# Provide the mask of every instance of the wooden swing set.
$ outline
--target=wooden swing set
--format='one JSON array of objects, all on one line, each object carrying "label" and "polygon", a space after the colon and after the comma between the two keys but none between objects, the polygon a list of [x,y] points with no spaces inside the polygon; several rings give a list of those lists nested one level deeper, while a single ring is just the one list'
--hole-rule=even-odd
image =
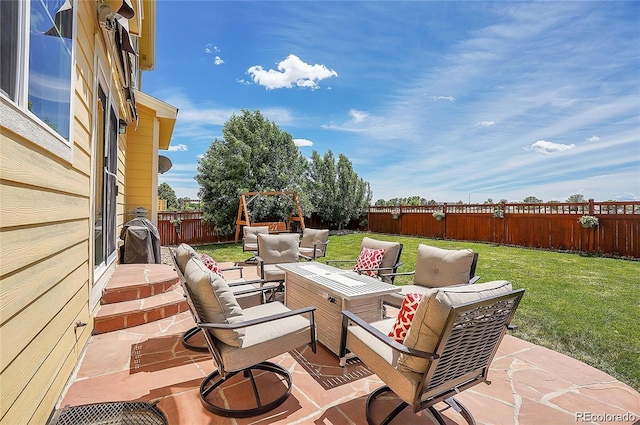
[{"label": "wooden swing set", "polygon": [[[298,199],[297,193],[288,191],[269,191],[267,192],[245,192],[240,195],[240,201],[237,216],[235,236],[235,242],[239,242],[241,226],[269,226],[269,233],[278,233],[290,231],[292,222],[299,222],[301,230],[305,229],[304,219]],[[297,215],[289,214],[289,218],[287,222],[257,222],[251,223],[248,212],[248,206],[257,196],[276,196],[283,195],[291,196],[295,204]]]}]

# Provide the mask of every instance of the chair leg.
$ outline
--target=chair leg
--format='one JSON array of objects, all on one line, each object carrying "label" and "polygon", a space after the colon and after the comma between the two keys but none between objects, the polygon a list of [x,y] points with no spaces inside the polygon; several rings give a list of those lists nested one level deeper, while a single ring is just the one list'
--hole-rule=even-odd
[{"label": "chair leg", "polygon": [[181,338],[184,347],[193,351],[202,352],[208,352],[208,347],[205,345],[196,345],[189,342],[190,339],[201,332],[201,329],[197,327],[194,327],[184,332]]},{"label": "chair leg", "polygon": [[[476,421],[469,409],[468,409],[461,403],[452,397],[451,397],[444,400],[444,402],[452,408],[462,416],[469,425],[476,425]],[[429,410],[440,425],[446,425],[446,423],[442,417],[439,411],[430,405]]]},{"label": "chair leg", "polygon": [[[205,408],[211,412],[220,416],[239,418],[250,417],[260,415],[269,411],[279,406],[287,399],[290,394],[292,386],[292,379],[290,373],[283,367],[270,362],[263,362],[242,371],[229,373],[224,379],[221,378],[218,369],[205,378],[201,384],[200,389],[200,396],[201,402]],[[249,379],[253,390],[255,401],[255,407],[247,409],[235,409],[231,407],[225,407],[214,403],[214,400],[226,400],[217,394],[224,389],[224,384],[240,372],[242,372],[245,377]],[[253,372],[258,370],[264,371],[278,375],[281,381],[286,383],[285,391],[275,399],[265,404],[261,400],[257,384],[254,377]]]},{"label": "chair leg", "polygon": [[[371,415],[370,410],[370,405],[376,397],[386,392],[393,392],[388,386],[383,386],[373,391],[368,397],[366,403],[366,415],[367,421],[369,425],[376,425]],[[380,424],[383,425],[388,425],[399,414],[409,405],[404,401],[403,401],[388,414]]]}]

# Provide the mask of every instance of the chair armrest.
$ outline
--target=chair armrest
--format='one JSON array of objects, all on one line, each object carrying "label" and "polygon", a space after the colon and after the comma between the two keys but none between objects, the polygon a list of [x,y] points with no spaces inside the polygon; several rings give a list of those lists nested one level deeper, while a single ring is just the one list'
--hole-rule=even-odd
[{"label": "chair armrest", "polygon": [[314,258],[301,254],[299,254],[299,257],[303,259],[308,261],[312,261],[313,259]]},{"label": "chair armrest", "polygon": [[241,266],[233,266],[231,267],[221,268],[221,270],[222,272],[235,270],[239,270],[240,274],[240,278],[243,278],[243,267]]},{"label": "chair armrest", "polygon": [[310,313],[310,320],[313,326],[315,326],[315,320],[314,315],[316,307],[314,305],[298,309],[263,317],[235,323],[198,323],[198,327],[209,329],[224,329],[229,330],[243,328],[257,325],[258,324],[265,323],[285,318],[303,314]]},{"label": "chair armrest", "polygon": [[341,262],[351,262],[355,263],[357,260],[358,259],[355,259],[351,260],[326,260],[325,263],[330,264],[328,263]]},{"label": "chair armrest", "polygon": [[415,270],[408,272],[389,273],[385,273],[385,276],[404,276],[413,275],[415,274]]},{"label": "chair armrest", "polygon": [[249,284],[260,284],[261,286],[265,283],[267,282],[262,279],[257,279],[255,280],[245,280],[234,282],[227,282],[227,283],[229,287],[239,286]]},{"label": "chair armrest", "polygon": [[440,357],[437,354],[409,348],[404,345],[399,343],[395,340],[369,324],[348,310],[342,311],[343,318],[342,323],[340,348],[339,357],[342,358],[346,356],[346,341],[349,322],[351,322],[358,326],[394,350],[406,355],[423,358],[424,358],[432,361]]},{"label": "chair armrest", "polygon": [[471,280],[470,278],[469,284],[475,284],[480,278],[480,276],[474,276]]}]

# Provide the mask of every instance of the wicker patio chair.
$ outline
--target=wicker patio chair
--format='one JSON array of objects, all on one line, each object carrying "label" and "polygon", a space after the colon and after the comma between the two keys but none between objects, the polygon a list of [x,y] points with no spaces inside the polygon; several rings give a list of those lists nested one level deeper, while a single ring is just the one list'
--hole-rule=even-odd
[{"label": "wicker patio chair", "polygon": [[[434,405],[443,401],[459,412],[470,425],[475,423],[471,412],[453,398],[458,393],[483,382],[488,383],[489,367],[523,294],[523,289],[513,291],[510,283],[506,281],[494,281],[481,284],[440,288],[434,288],[419,303],[403,343],[387,335],[394,326],[394,318],[372,323],[365,322],[349,311],[343,311],[343,319],[340,356],[345,357],[347,349],[359,357],[386,385],[373,391],[366,401],[366,416],[369,424],[374,424],[377,417],[385,416],[381,423],[388,424],[409,406],[416,413],[428,408],[441,425],[445,423]],[[400,401],[398,405],[387,414],[371,408],[377,397],[387,392],[393,392]]]}]

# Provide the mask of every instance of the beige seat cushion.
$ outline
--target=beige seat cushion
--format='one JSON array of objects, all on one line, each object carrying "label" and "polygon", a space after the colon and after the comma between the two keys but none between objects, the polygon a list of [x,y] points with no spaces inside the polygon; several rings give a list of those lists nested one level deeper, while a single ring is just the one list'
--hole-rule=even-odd
[{"label": "beige seat cushion", "polygon": [[[417,373],[401,371],[396,367],[399,357],[399,353],[393,350],[388,346],[358,326],[350,326],[348,329],[347,344],[347,348],[353,353],[369,367],[376,372],[377,376],[382,380],[401,398],[407,402],[411,403],[419,387],[421,381],[422,375]],[[385,334],[393,327],[395,319],[391,318],[369,324]]]},{"label": "beige seat cushion", "polygon": [[275,265],[267,264],[263,266],[264,270],[264,274],[263,279],[269,282],[280,282],[285,280],[286,275],[284,271],[280,269]]},{"label": "beige seat cushion", "polygon": [[394,242],[385,241],[381,241],[367,237],[364,237],[361,243],[361,247],[366,247],[372,249],[383,249],[385,250],[383,258],[379,268],[387,268],[395,266],[401,247],[400,243]]},{"label": "beige seat cushion", "polygon": [[441,287],[462,284],[469,281],[471,269],[474,258],[474,251],[469,249],[455,250],[451,250],[434,247],[428,245],[420,244],[418,250],[414,280],[414,284],[427,287]]},{"label": "beige seat cushion", "polygon": [[194,249],[188,244],[182,243],[176,248],[175,253],[176,261],[178,266],[184,275],[185,268],[187,261],[193,257],[198,257],[198,255]]},{"label": "beige seat cushion", "polygon": [[[229,371],[240,370],[310,343],[311,341],[310,322],[307,315],[299,315],[264,323],[246,328],[246,332],[241,347],[221,346],[220,350],[225,370]],[[258,318],[291,311],[280,302],[272,302],[243,310],[246,320]]]},{"label": "beige seat cushion", "polygon": [[[427,296],[421,302],[417,310],[405,340],[404,345],[411,348],[427,352],[433,352],[440,337],[448,315],[452,307],[465,303],[507,293],[513,289],[509,281],[493,281],[481,284],[467,285],[430,289]],[[429,360],[409,356],[401,355],[398,361],[398,369],[403,372],[411,372],[424,373],[429,365]]]},{"label": "beige seat cushion", "polygon": [[[196,307],[198,315],[204,323],[237,323],[245,320],[242,309],[236,300],[232,291],[224,279],[209,270],[198,257],[193,257],[187,263],[185,269],[185,278],[193,303]],[[214,336],[224,343],[233,346],[240,346],[245,332],[243,328],[235,330],[212,330]]]}]

